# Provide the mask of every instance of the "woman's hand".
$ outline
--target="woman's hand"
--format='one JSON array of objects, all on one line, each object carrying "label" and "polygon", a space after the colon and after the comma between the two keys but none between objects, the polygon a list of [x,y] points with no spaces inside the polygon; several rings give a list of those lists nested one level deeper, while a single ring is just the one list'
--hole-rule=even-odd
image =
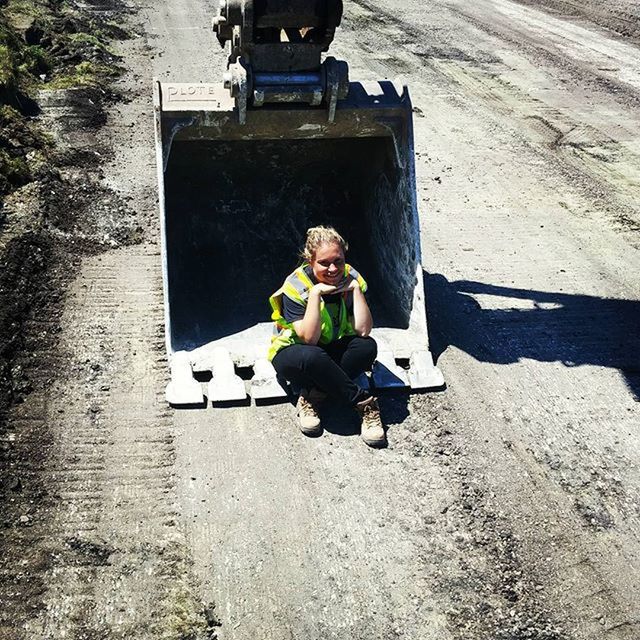
[{"label": "woman's hand", "polygon": [[347,284],[345,289],[343,290],[347,291],[351,291],[360,290],[360,285],[356,278],[351,277],[351,279]]},{"label": "woman's hand", "polygon": [[332,294],[337,293],[342,290],[337,288],[338,287],[324,283],[317,283],[312,287],[310,291],[310,295],[314,294],[317,296],[329,295]]},{"label": "woman's hand", "polygon": [[321,295],[336,293],[343,293],[356,290],[360,288],[358,281],[351,276],[347,276],[344,280],[335,286],[323,285],[332,289],[328,291],[323,291]]}]

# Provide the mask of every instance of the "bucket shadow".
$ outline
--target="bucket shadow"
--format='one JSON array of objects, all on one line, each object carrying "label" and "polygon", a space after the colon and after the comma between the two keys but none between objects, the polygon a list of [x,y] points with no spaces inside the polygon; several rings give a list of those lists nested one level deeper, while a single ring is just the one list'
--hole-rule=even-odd
[{"label": "bucket shadow", "polygon": [[240,400],[211,401],[210,402],[211,406],[216,409],[230,408],[249,407],[251,406],[251,398],[248,394],[244,399]]},{"label": "bucket shadow", "polygon": [[208,402],[206,398],[202,402],[198,403],[184,404],[175,404],[169,403],[169,406],[175,409],[182,411],[195,411],[206,410],[208,406]]},{"label": "bucket shadow", "polygon": [[[466,280],[450,282],[442,275],[424,273],[424,277],[432,354],[437,359],[450,345],[459,348],[479,361],[496,364],[511,364],[526,358],[543,362],[560,362],[569,367],[592,365],[619,370],[635,400],[640,400],[640,301],[524,289],[494,285]],[[480,307],[477,296],[491,296],[486,305],[494,308]]]}]

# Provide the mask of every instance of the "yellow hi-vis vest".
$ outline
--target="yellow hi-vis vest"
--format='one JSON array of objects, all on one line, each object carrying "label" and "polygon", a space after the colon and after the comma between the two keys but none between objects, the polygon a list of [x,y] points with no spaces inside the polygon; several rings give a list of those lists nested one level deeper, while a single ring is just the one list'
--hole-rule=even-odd
[{"label": "yellow hi-vis vest", "polygon": [[[286,321],[283,315],[282,295],[285,295],[295,302],[306,306],[310,290],[314,284],[304,270],[309,264],[305,263],[288,276],[281,288],[273,294],[269,299],[272,310],[271,318],[275,323],[275,330],[277,334],[272,337],[272,342],[268,354],[269,361],[283,348],[292,344],[305,343],[296,333],[292,323]],[[355,335],[355,331],[348,317],[345,300],[346,292],[341,297],[339,312],[338,333],[334,336],[334,327],[331,316],[322,298],[320,304],[320,314],[321,330],[319,344],[327,344],[344,336]],[[345,277],[350,276],[357,280],[363,294],[367,289],[367,284],[363,277],[352,267],[346,263],[345,268]]]}]

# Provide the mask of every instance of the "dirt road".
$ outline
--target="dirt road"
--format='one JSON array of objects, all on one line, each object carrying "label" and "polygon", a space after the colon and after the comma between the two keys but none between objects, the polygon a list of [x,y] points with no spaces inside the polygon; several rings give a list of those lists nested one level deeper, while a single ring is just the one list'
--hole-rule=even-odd
[{"label": "dirt road", "polygon": [[219,77],[225,62],[208,28],[212,6],[201,0],[135,3],[138,37],[120,46],[129,70],[120,88],[132,99],[113,110],[99,143],[115,147],[104,181],[122,195],[148,231],[144,242],[84,259],[62,317],[58,377],[15,410],[16,438],[36,437],[45,423],[49,437],[37,482],[47,496],[33,506],[12,551],[29,587],[16,587],[4,602],[15,622],[1,627],[6,638],[125,638],[316,639],[337,638],[630,640],[640,637],[640,438],[638,434],[640,389],[640,48],[621,26],[639,18],[632,2],[612,3],[608,14],[591,4],[515,2],[505,0],[349,2],[332,52],[349,61],[352,79],[400,78],[410,85],[414,106],[419,197],[430,332],[448,387],[440,394],[384,397],[382,405],[390,446],[381,452],[367,449],[346,423],[311,441],[296,432],[289,405],[179,411],[165,408],[162,397],[166,376],[162,350],[160,263],[155,224],[155,180],[149,78],[209,80]]}]

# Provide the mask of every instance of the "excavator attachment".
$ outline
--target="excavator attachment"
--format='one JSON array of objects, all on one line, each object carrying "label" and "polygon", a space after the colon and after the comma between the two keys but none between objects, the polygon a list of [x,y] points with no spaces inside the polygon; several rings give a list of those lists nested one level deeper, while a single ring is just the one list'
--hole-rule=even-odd
[{"label": "excavator attachment", "polygon": [[[156,144],[160,202],[166,341],[172,373],[165,397],[172,405],[200,405],[205,401],[245,401],[248,392],[257,401],[286,395],[266,356],[274,330],[267,298],[299,263],[297,258],[308,227],[321,224],[334,226],[349,242],[348,260],[367,278],[379,355],[371,376],[376,387],[409,387],[413,389],[440,387],[445,383],[429,352],[422,274],[418,215],[416,201],[411,105],[407,89],[387,81],[369,84],[346,81],[346,68],[328,58],[319,72],[257,71],[239,57],[234,73],[245,78],[225,78],[225,84],[155,82]],[[201,382],[209,378],[206,394]],[[230,28],[226,17],[221,26]]]}]

